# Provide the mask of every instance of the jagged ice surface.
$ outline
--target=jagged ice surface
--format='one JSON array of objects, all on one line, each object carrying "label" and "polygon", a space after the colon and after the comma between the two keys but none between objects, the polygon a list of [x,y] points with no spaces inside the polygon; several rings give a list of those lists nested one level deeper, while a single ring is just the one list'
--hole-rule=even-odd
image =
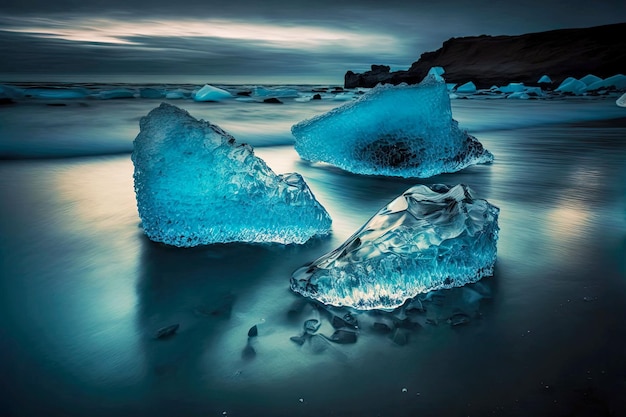
[{"label": "jagged ice surface", "polygon": [[303,243],[316,234],[329,234],[331,220],[327,212],[317,201],[300,175],[296,173],[277,175],[256,155],[248,144],[238,144],[234,138],[217,126],[202,120],[197,120],[182,109],[163,103],[140,120],[140,132],[134,141],[133,159],[136,199],[144,231],[151,240],[176,246],[187,247],[210,243],[240,241],[251,242]]},{"label": "jagged ice surface", "polygon": [[460,129],[457,122],[453,119],[446,85],[439,76],[429,75],[419,85],[379,85],[358,99],[311,119],[300,122],[291,128],[295,139],[295,148],[303,159],[314,162],[326,162],[351,172],[362,174],[425,178],[445,172],[454,172],[473,164],[492,162],[493,156],[480,142]]},{"label": "jagged ice surface", "polygon": [[461,184],[451,188],[445,185],[414,186],[385,206],[340,247],[294,272],[290,282],[292,290],[326,304],[364,309],[392,309],[401,305],[408,299],[432,290],[460,286],[477,281],[486,276],[492,275],[496,257],[499,228],[497,222],[499,209],[482,199],[475,199],[467,186]]}]

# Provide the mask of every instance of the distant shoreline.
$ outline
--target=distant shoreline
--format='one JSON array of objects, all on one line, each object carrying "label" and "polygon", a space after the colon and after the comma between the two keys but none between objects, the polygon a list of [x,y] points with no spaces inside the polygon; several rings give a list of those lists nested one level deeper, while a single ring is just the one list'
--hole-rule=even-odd
[{"label": "distant shoreline", "polygon": [[439,50],[424,53],[408,70],[391,72],[389,67],[384,65],[372,65],[372,70],[362,73],[356,73],[349,71],[345,74],[344,87],[348,88],[363,87],[372,87],[379,83],[399,84],[404,82],[410,84],[419,83],[432,67],[442,67],[446,70],[444,76],[447,82],[456,83],[474,82],[478,88],[488,88],[494,85],[505,85],[511,82],[522,82],[528,85],[536,85],[541,76],[548,75],[556,88],[566,77],[580,78],[590,73],[603,78],[626,73],[626,39],[623,35],[626,31],[626,22],[581,29],[566,29],[524,34],[515,36],[490,36],[484,35],[448,39]]}]

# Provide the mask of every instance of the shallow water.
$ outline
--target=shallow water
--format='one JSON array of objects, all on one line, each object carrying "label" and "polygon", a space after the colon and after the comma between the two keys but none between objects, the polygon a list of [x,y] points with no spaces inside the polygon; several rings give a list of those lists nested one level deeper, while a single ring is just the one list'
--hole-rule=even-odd
[{"label": "shallow water", "polygon": [[[332,236],[299,246],[229,244],[192,249],[170,248],[154,244],[141,235],[132,186],[132,165],[128,154],[64,159],[0,161],[0,311],[5,320],[0,330],[2,406],[10,415],[83,416],[137,415],[164,416],[327,416],[503,415],[507,416],[620,415],[626,413],[626,128],[622,120],[602,123],[555,124],[537,120],[553,110],[552,120],[602,119],[613,115],[613,101],[526,102],[461,100],[453,102],[453,113],[496,157],[495,163],[423,180],[356,176],[328,166],[302,162],[290,145],[257,147],[256,152],[277,172],[299,171],[334,219]],[[288,339],[301,333],[304,319],[320,316],[323,323],[319,333],[329,336],[333,331],[326,314],[289,291],[289,276],[294,269],[339,245],[383,205],[415,183],[468,183],[478,195],[501,208],[496,274],[475,286],[443,292],[423,303],[427,312],[414,315],[415,328],[403,330],[408,342],[402,345],[371,328],[378,316],[357,313],[360,325],[357,344],[339,345],[316,338],[300,346]],[[200,117],[219,114],[219,125],[253,120],[282,136],[293,118],[320,111],[331,104],[293,103],[280,108],[254,103],[237,114],[227,111],[229,105],[188,103],[190,113]],[[136,122],[153,104],[124,101],[120,110],[113,101],[98,105],[99,112],[88,120],[103,128],[121,116]],[[154,340],[158,328],[178,322],[180,331],[170,339]],[[503,121],[514,117],[535,122],[500,131]],[[470,323],[452,327],[447,318],[463,312]],[[114,128],[113,135],[131,134],[132,127]],[[257,323],[259,336],[248,339],[248,329]]]}]

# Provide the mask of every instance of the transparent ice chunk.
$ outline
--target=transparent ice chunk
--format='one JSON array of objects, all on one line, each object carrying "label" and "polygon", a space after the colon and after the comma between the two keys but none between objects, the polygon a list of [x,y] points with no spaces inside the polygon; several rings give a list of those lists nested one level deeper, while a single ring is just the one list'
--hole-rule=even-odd
[{"label": "transparent ice chunk", "polygon": [[363,309],[393,309],[419,294],[438,289],[456,287],[477,281],[486,276],[492,275],[496,257],[499,228],[497,222],[499,209],[482,199],[475,199],[467,186],[461,184],[451,188],[445,185],[418,185],[411,188],[395,199],[377,213],[340,247],[295,271],[291,279],[291,290],[326,304]]},{"label": "transparent ice chunk", "polygon": [[454,172],[473,164],[491,162],[494,156],[477,140],[458,127],[458,123],[453,119],[447,87],[440,76],[429,75],[419,85],[379,85],[358,99],[311,119],[300,122],[291,128],[296,141],[295,148],[303,159],[314,162],[326,162],[351,172],[362,174],[410,177],[428,177],[446,172]]},{"label": "transparent ice chunk", "polygon": [[186,247],[212,243],[241,241],[252,242],[303,243],[313,236],[329,234],[331,220],[327,212],[317,201],[301,176],[297,173],[277,175],[257,156],[249,145],[237,143],[233,137],[217,126],[202,120],[197,120],[182,109],[163,103],[140,120],[140,132],[134,142],[133,161],[136,198],[144,231],[151,240],[177,246]]}]

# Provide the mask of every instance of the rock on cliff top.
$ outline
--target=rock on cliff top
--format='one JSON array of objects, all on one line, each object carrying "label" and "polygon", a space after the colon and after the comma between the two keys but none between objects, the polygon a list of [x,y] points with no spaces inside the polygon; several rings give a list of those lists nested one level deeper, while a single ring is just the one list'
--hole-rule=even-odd
[{"label": "rock on cliff top", "polygon": [[511,36],[492,36],[484,35],[449,39],[436,51],[423,53],[418,61],[414,62],[407,71],[390,72],[389,67],[382,65],[372,65],[371,71],[359,74],[348,71],[345,76],[345,88],[372,87],[379,83],[398,84],[404,82],[411,84],[420,82],[431,67],[438,66],[445,68],[445,77],[447,82],[458,83],[473,81],[478,88],[487,88],[495,84],[502,85],[512,82],[521,82],[533,85],[542,75],[548,74],[556,86],[568,76],[579,78],[591,73],[602,78],[626,72],[626,23],[620,23],[581,29],[565,29]]}]

